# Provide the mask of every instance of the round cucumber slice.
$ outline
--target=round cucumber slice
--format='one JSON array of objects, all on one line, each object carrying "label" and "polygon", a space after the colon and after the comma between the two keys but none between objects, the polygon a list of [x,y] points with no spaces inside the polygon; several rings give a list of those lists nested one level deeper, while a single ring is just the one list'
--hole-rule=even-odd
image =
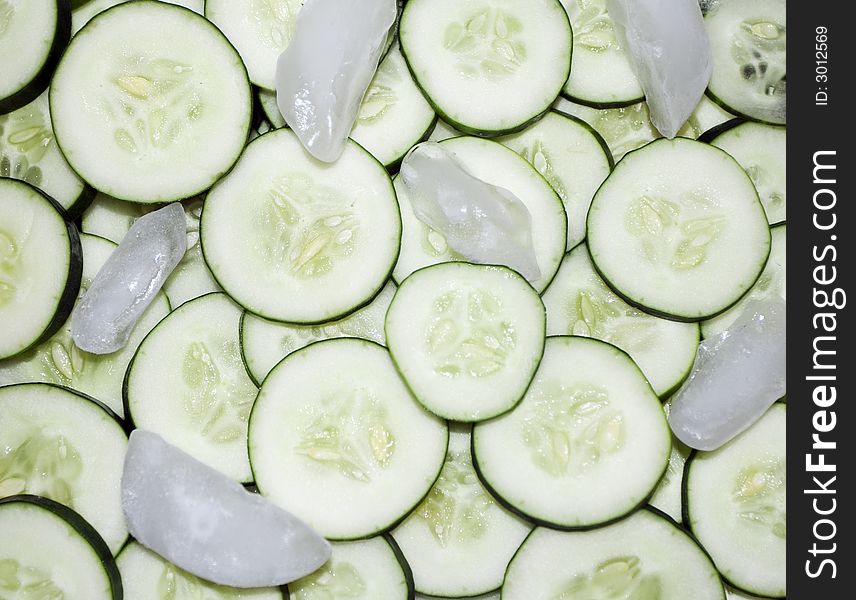
[{"label": "round cucumber slice", "polygon": [[408,514],[428,492],[440,472],[447,449],[448,430],[445,422],[425,412],[410,394],[399,377],[385,348],[372,342],[350,338],[321,341],[290,354],[272,370],[263,383],[250,418],[249,449],[256,484],[263,495],[295,514],[327,538],[342,540],[362,538],[385,531]]},{"label": "round cucumber slice", "polygon": [[122,579],[124,591],[124,600],[149,600],[153,598],[179,599],[230,600],[289,600],[285,588],[269,588],[241,589],[218,585],[199,578],[179,568],[133,540],[123,548],[116,561]]},{"label": "round cucumber slice", "polygon": [[161,203],[190,197],[207,189],[234,165],[246,142],[252,111],[251,90],[243,63],[234,48],[215,26],[189,9],[162,2],[143,0],[121,4],[96,15],[73,39],[61,61],[51,85],[50,106],[57,141],[71,167],[96,189],[121,199],[144,203]]},{"label": "round cucumber slice", "polygon": [[125,414],[136,426],[159,434],[167,441],[213,468],[236,480],[246,482],[252,480],[246,445],[248,419],[257,391],[244,366],[240,353],[239,336],[240,309],[223,293],[212,293],[188,302],[172,312],[149,333],[140,345],[127,371],[124,390]]},{"label": "round cucumber slice", "polygon": [[[125,372],[138,346],[151,329],[170,312],[170,304],[165,295],[159,293],[138,321],[125,347],[115,353],[104,355],[91,354],[80,350],[73,342],[71,331],[71,318],[67,319],[63,326],[51,337],[29,351],[10,359],[0,362],[0,385],[16,383],[38,382],[51,383],[71,388],[92,397],[106,405],[119,416],[123,418],[122,389]],[[81,234],[80,238],[83,252],[83,266],[81,287],[78,298],[82,297],[99,271],[116,247],[114,243],[93,235]]]},{"label": "round cucumber slice", "polygon": [[721,581],[710,559],[688,534],[667,518],[649,510],[640,510],[628,518],[606,527],[584,532],[563,532],[540,528],[534,529],[509,565],[501,595],[503,600],[529,600],[533,598],[546,598],[568,600],[590,600],[596,598],[630,598],[642,600],[725,600],[725,592]]},{"label": "round cucumber slice", "polygon": [[625,353],[613,346],[591,338],[561,336],[548,338],[543,359],[523,400],[515,410],[502,417],[474,426],[473,447],[476,468],[491,491],[511,509],[537,522],[560,528],[585,528],[600,525],[621,518],[645,502],[666,470],[670,452],[670,432],[660,402],[639,369]]},{"label": "round cucumber slice", "polygon": [[14,598],[86,598],[90,600],[123,600],[121,577],[111,553],[97,532],[80,516],[72,510],[48,499],[26,494],[0,499],[0,590]]},{"label": "round cucumber slice", "polygon": [[786,118],[786,0],[758,0],[751,2],[740,0],[722,0],[711,6],[704,18],[710,40],[713,70],[707,93],[733,114],[773,124],[785,124]]},{"label": "round cucumber slice", "polygon": [[461,2],[457,0],[412,0],[406,3],[400,22],[399,35],[402,51],[417,82],[440,116],[459,130],[479,134],[498,134],[519,130],[548,110],[569,77],[573,34],[567,16],[559,0],[530,0],[524,4],[513,0],[483,0],[475,2]]},{"label": "round cucumber slice", "polygon": [[350,542],[336,542],[332,544],[333,552],[330,561],[313,574],[287,585],[291,600],[313,600],[345,598],[356,600],[412,600],[413,584],[410,569],[393,540],[386,536],[377,536],[366,540]]},{"label": "round cucumber slice", "polygon": [[786,451],[785,444],[786,404],[777,403],[749,429],[721,448],[712,452],[696,452],[689,458],[684,479],[686,506],[686,523],[711,556],[720,572],[729,583],[749,593],[767,597],[784,598],[786,573]]},{"label": "round cucumber slice", "polygon": [[590,126],[580,119],[552,110],[535,124],[518,133],[496,139],[502,144],[512,149],[529,162],[548,182],[562,200],[567,214],[568,225],[566,249],[573,248],[586,237],[586,216],[593,197],[598,188],[609,174],[613,166],[612,155],[603,138]]},{"label": "round cucumber slice", "polygon": [[508,268],[455,262],[436,265],[419,270],[406,279],[398,289],[387,313],[385,327],[388,346],[397,369],[415,396],[428,410],[441,417],[457,421],[482,421],[511,410],[523,396],[543,355],[546,320],[544,306],[537,293],[522,276]]},{"label": "round cucumber slice", "polygon": [[[539,292],[545,289],[557,271],[566,247],[568,219],[562,201],[546,180],[525,160],[510,149],[496,142],[473,137],[459,137],[441,142],[471,174],[493,185],[509,190],[525,205],[531,216],[533,246],[542,278],[529,283]],[[449,248],[444,236],[419,220],[413,211],[406,188],[397,176],[394,181],[403,226],[401,251],[392,277],[399,283],[416,270],[430,265],[452,261],[465,261],[466,259]]]},{"label": "round cucumber slice", "polygon": [[630,306],[620,298],[604,283],[595,270],[585,245],[581,244],[566,255],[556,277],[542,297],[547,313],[547,335],[576,335],[596,338],[612,344],[628,353],[637,364],[660,397],[666,397],[678,388],[692,369],[699,343],[699,326],[694,323],[683,323],[662,319]]},{"label": "round cucumber slice", "polygon": [[53,200],[29,184],[14,179],[0,178],[0,298],[0,359],[9,358],[23,353],[56,333],[71,313],[81,282],[82,260],[81,244],[76,227],[65,219],[62,208]]},{"label": "round cucumber slice", "polygon": [[607,11],[607,0],[561,0],[567,12],[574,33],[572,66],[569,78],[563,89],[563,93],[574,101],[601,108],[619,107],[641,102],[644,98],[644,92],[634,72],[629,55],[616,36],[615,25]]},{"label": "round cucumber slice", "polygon": [[277,129],[251,142],[233,171],[208,193],[201,220],[201,240],[205,261],[222,288],[248,311],[271,320],[305,324],[323,323],[340,318],[368,303],[382,289],[397,258],[401,234],[401,223],[391,182],[385,168],[355,142],[349,141],[341,158],[331,166],[310,158],[291,129]]},{"label": "round cucumber slice", "polygon": [[650,312],[678,320],[697,321],[712,317],[733,305],[756,281],[766,263],[770,247],[770,234],[765,214],[751,180],[737,162],[725,152],[700,142],[677,137],[673,140],[659,139],[628,155],[620,162],[595,195],[588,217],[588,247],[595,267],[607,283],[625,300]]},{"label": "round cucumber slice", "polygon": [[0,387],[0,497],[22,494],[36,494],[68,506],[84,517],[98,532],[112,552],[118,552],[127,538],[128,533],[121,507],[120,484],[128,438],[118,418],[98,402],[63,388],[47,384],[34,383]]},{"label": "round cucumber slice", "polygon": [[412,568],[416,591],[433,596],[469,597],[499,588],[509,561],[531,529],[531,525],[507,511],[491,497],[479,480],[472,463],[471,450],[471,427],[460,424],[450,424],[449,448],[441,474],[424,501],[392,533]]}]

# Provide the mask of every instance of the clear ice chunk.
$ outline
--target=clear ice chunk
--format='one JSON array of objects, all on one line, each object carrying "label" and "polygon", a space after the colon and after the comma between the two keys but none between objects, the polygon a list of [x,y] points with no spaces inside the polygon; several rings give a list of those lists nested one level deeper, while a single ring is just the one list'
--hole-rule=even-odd
[{"label": "clear ice chunk", "polygon": [[615,24],[617,37],[629,51],[635,72],[641,83],[651,114],[651,122],[664,137],[673,138],[688,119],[700,101],[709,82],[712,71],[712,60],[709,40],[698,0],[607,0],[607,10]]},{"label": "clear ice chunk", "polygon": [[303,522],[259,495],[246,491],[242,485],[198,461],[151,432],[137,429],[131,433],[122,476],[122,504],[129,531],[137,541],[186,571],[217,584],[245,588],[279,586],[312,573],[331,557],[331,545]]},{"label": "clear ice chunk", "polygon": [[450,248],[468,260],[476,263],[505,265],[517,271],[531,282],[539,279],[541,275],[533,245],[531,215],[523,202],[510,191],[479,179],[466,170],[454,154],[436,142],[424,142],[414,147],[403,160],[399,174],[406,188],[416,217],[425,224],[443,234]]},{"label": "clear ice chunk", "polygon": [[785,302],[779,297],[750,303],[739,320],[722,334],[701,342],[691,374],[672,399],[669,423],[675,436],[691,448],[708,451],[717,449],[751,426],[772,404],[786,394],[786,345]]},{"label": "clear ice chunk", "polygon": [[95,354],[106,354],[114,352],[125,346],[135,325],[173,270],[185,254],[187,237],[184,209],[180,203],[173,203],[138,219],[100,270],[74,309],[71,319],[72,336],[75,344],[82,350]]},{"label": "clear ice chunk", "polygon": [[356,120],[362,99],[374,75],[387,41],[388,33],[397,18],[397,0],[364,0],[343,2],[339,0],[308,0],[297,15],[293,40],[279,58],[276,75],[277,104],[288,126],[296,133],[304,147],[316,158],[325,162],[334,162],[341,155]]}]

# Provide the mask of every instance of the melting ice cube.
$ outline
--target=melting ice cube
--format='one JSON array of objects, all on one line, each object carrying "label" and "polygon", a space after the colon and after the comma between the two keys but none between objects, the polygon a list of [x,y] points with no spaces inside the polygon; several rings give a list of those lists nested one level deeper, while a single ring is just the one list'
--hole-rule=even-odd
[{"label": "melting ice cube", "polygon": [[105,354],[117,351],[126,345],[133,328],[160,289],[164,282],[185,254],[187,237],[184,211],[181,203],[174,203],[138,219],[98,273],[72,313],[72,334],[75,344],[82,350],[96,354]]},{"label": "melting ice cube", "polygon": [[122,504],[129,530],[136,540],[186,571],[218,584],[244,588],[278,586],[310,574],[326,562],[331,556],[331,546],[307,525],[259,495],[248,492],[238,483],[193,458],[153,433],[137,429],[131,433],[122,476]]},{"label": "melting ice cube", "polygon": [[407,190],[414,211],[418,219],[444,235],[450,248],[472,262],[505,265],[519,272],[530,281],[538,280],[541,275],[532,241],[531,215],[522,201],[509,191],[486,182],[470,174],[453,154],[437,142],[425,142],[414,147],[401,163],[400,176]]},{"label": "melting ice cube", "polygon": [[616,34],[630,53],[636,74],[642,85],[651,113],[651,121],[662,135],[672,139],[690,116],[701,99],[710,79],[712,68],[710,44],[698,0],[607,0],[607,9],[616,26]]},{"label": "melting ice cube", "polygon": [[339,0],[308,0],[297,15],[293,39],[278,60],[276,78],[277,104],[287,124],[295,131],[303,145],[315,158],[327,162],[334,162],[343,152],[346,140],[354,125],[362,99],[376,71],[380,57],[386,45],[388,32],[397,18],[397,0],[364,0],[343,2]]},{"label": "melting ice cube", "polygon": [[669,420],[672,431],[679,439],[690,447],[702,450],[715,450],[752,425],[777,400],[785,395],[786,353],[785,302],[779,297],[750,303],[740,319],[726,331],[715,337],[702,341],[690,376],[672,399]]}]

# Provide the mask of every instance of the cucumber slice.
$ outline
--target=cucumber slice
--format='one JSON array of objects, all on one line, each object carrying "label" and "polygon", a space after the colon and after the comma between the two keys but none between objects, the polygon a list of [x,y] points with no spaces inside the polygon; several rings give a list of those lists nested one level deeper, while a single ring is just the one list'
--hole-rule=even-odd
[{"label": "cucumber slice", "polygon": [[140,345],[127,371],[124,390],[125,414],[138,427],[158,433],[167,441],[204,463],[239,481],[247,482],[253,480],[246,450],[247,423],[257,390],[248,375],[241,359],[239,341],[239,325],[241,310],[223,293],[213,293],[188,302],[175,310],[155,327]]},{"label": "cucumber slice", "polygon": [[701,548],[680,528],[668,519],[648,510],[640,510],[630,517],[607,527],[583,532],[560,532],[538,527],[531,533],[509,565],[501,595],[503,600],[528,600],[535,598],[570,600],[590,600],[596,598],[621,598],[669,600],[725,600],[725,591],[713,564]]},{"label": "cucumber slice", "polygon": [[428,139],[430,141],[443,141],[447,139],[464,136],[465,134],[459,131],[441,119],[438,119],[436,124]]},{"label": "cucumber slice", "polygon": [[786,221],[786,132],[785,128],[737,120],[733,120],[706,133],[703,140],[726,151],[734,157],[748,173],[757,189],[769,223],[774,224]]},{"label": "cucumber slice", "polygon": [[[463,137],[443,141],[445,148],[451,151],[470,173],[492,184],[509,190],[523,202],[531,215],[533,245],[542,277],[531,284],[540,292],[545,289],[557,271],[565,249],[567,237],[567,217],[561,200],[543,177],[521,157],[511,150],[493,141],[470,137]],[[412,209],[406,188],[397,176],[394,181],[403,225],[401,252],[392,275],[398,284],[417,269],[444,262],[466,260],[449,248],[443,235],[418,220]]]},{"label": "cucumber slice", "polygon": [[704,19],[710,40],[713,66],[713,71],[707,93],[730,113],[773,124],[784,124],[786,120],[786,6],[785,0],[757,0],[750,2],[739,0],[723,0],[710,7]]},{"label": "cucumber slice", "polygon": [[397,165],[413,145],[425,139],[433,128],[436,118],[434,111],[412,78],[398,46],[394,45],[381,62],[362,101],[355,125],[350,137],[366,149],[380,162],[388,167]]},{"label": "cucumber slice", "polygon": [[602,137],[590,126],[580,119],[552,110],[542,119],[522,132],[496,139],[519,154],[538,170],[560,197],[567,213],[568,227],[566,249],[572,248],[585,238],[585,219],[595,192],[609,174],[613,166],[611,152]]},{"label": "cucumber slice", "polygon": [[342,337],[355,337],[385,344],[384,322],[387,311],[396,289],[395,284],[390,281],[376,297],[365,307],[341,320],[314,326],[293,325],[266,320],[245,311],[241,323],[241,345],[244,361],[251,377],[260,385],[273,367],[289,354],[317,341]]},{"label": "cucumber slice", "polygon": [[542,297],[547,311],[547,335],[577,335],[596,338],[610,343],[627,352],[640,368],[659,397],[665,397],[677,389],[689,373],[694,363],[699,342],[699,325],[692,323],[680,323],[659,318],[634,308],[622,300],[604,283],[595,270],[585,245],[581,244],[566,255],[556,277]]},{"label": "cucumber slice", "polygon": [[458,421],[482,421],[511,410],[522,398],[543,355],[546,320],[544,306],[537,293],[522,276],[505,267],[456,262],[436,265],[417,271],[401,284],[388,310],[385,328],[389,350],[397,369],[419,402],[435,415]]},{"label": "cucumber slice", "polygon": [[76,227],[66,220],[62,208],[54,201],[29,184],[14,179],[0,178],[0,298],[0,359],[9,358],[23,353],[56,333],[69,316],[80,287],[82,264],[81,244]]},{"label": "cucumber slice", "polygon": [[586,528],[616,520],[637,508],[650,496],[667,467],[670,451],[670,432],[660,403],[639,369],[625,353],[611,345],[588,337],[548,337],[543,360],[521,404],[511,413],[474,427],[473,446],[475,465],[488,488],[511,509],[537,522],[560,528]]},{"label": "cucumber slice", "polygon": [[[72,5],[72,35],[74,35],[94,17],[98,14],[114,6],[127,2],[128,0],[84,0],[84,3],[77,6]],[[159,0],[167,3],[185,7],[201,15],[204,15],[204,10],[205,0]]]},{"label": "cucumber slice", "polygon": [[[672,448],[667,469],[649,501],[649,505],[661,511],[677,522],[681,522],[683,518],[682,483],[685,464],[692,450],[672,434]],[[662,405],[668,418],[671,405],[671,399]]]},{"label": "cucumber slice", "polygon": [[257,88],[257,94],[260,106],[265,117],[270,123],[274,129],[286,127],[287,125],[278,107],[276,97],[276,92],[262,88]]},{"label": "cucumber slice", "polygon": [[[468,597],[468,600],[501,600],[500,591],[496,590],[487,594],[476,596]],[[418,593],[415,596],[415,600],[458,600],[454,598],[422,595]]]},{"label": "cucumber slice", "polygon": [[686,509],[685,521],[709,553],[723,577],[735,587],[760,596],[785,598],[786,552],[786,450],[785,445],[786,405],[777,403],[748,430],[718,450],[694,453],[688,461],[684,478]]},{"label": "cucumber slice", "polygon": [[[164,283],[163,290],[172,306],[176,307],[188,301],[212,292],[222,291],[204,261],[200,242],[199,226],[204,200],[201,195],[181,202],[185,211],[187,231],[187,249],[182,259]],[[82,216],[82,231],[106,238],[119,244],[137,219],[158,207],[122,201],[100,193]]]},{"label": "cucumber slice", "polygon": [[615,25],[607,11],[606,0],[561,0],[567,12],[574,33],[572,66],[570,76],[563,89],[563,93],[574,101],[595,107],[606,108],[625,106],[644,101],[644,93],[633,69],[629,55],[619,42],[615,32]]},{"label": "cucumber slice", "polygon": [[45,498],[23,495],[0,499],[0,592],[11,598],[85,598],[89,600],[123,600],[122,584],[118,570],[108,548],[95,530],[78,514],[62,505]]},{"label": "cucumber slice", "polygon": [[410,569],[393,540],[382,535],[363,541],[334,543],[332,559],[315,573],[288,585],[291,600],[319,600],[344,598],[356,600],[413,600],[413,583]]},{"label": "cucumber slice", "polygon": [[502,508],[482,486],[472,464],[470,427],[459,424],[450,424],[449,448],[444,466],[439,478],[422,504],[401,524],[392,533],[412,568],[416,591],[434,596],[468,597],[500,588],[509,561],[530,531],[530,525]]},{"label": "cucumber slice", "polygon": [[367,537],[389,529],[411,511],[428,492],[440,472],[447,449],[448,431],[445,423],[425,411],[414,400],[398,376],[386,350],[373,342],[349,338],[320,341],[287,356],[265,379],[250,418],[249,452],[257,487],[262,494],[299,517],[325,537],[340,540]]},{"label": "cucumber slice", "polygon": [[64,388],[38,383],[0,387],[0,497],[22,494],[35,494],[51,499],[77,511],[95,528],[113,553],[117,553],[129,536],[121,507],[120,484],[128,438],[118,418],[97,402]]},{"label": "cucumber slice", "polygon": [[355,142],[348,142],[343,156],[332,166],[310,158],[291,129],[277,129],[251,142],[233,171],[209,192],[201,220],[201,240],[205,261],[224,290],[249,311],[272,320],[306,324],[321,323],[337,319],[370,302],[385,284],[397,256],[401,233],[401,223],[391,182],[385,169]]},{"label": "cucumber slice", "polygon": [[[643,102],[625,107],[607,109],[585,106],[560,98],[555,105],[556,109],[577,117],[589,124],[603,137],[612,152],[615,162],[620,161],[625,154],[640,147],[661,136],[651,122],[647,104]],[[692,115],[678,133],[678,136],[695,139],[709,129],[733,118],[710,99],[703,97]]]},{"label": "cucumber slice", "polygon": [[0,114],[11,112],[28,104],[37,98],[49,85],[54,69],[70,39],[70,6],[67,0],[29,0],[25,2],[10,0],[0,0],[0,56],[6,57],[0,69]]},{"label": "cucumber slice", "polygon": [[78,217],[92,199],[94,191],[86,185],[69,166],[55,142],[50,117],[47,92],[43,94],[27,105],[6,115],[0,115],[0,177],[8,177],[23,180],[42,190],[58,202],[72,219]]},{"label": "cucumber slice", "polygon": [[752,182],[736,161],[723,151],[703,143],[681,138],[657,140],[625,157],[596,193],[588,217],[588,245],[593,263],[606,282],[629,303],[670,318],[691,321],[709,318],[729,308],[754,284],[766,263],[770,247],[770,234],[765,215]]},{"label": "cucumber slice", "polygon": [[71,167],[96,189],[118,198],[143,203],[159,203],[191,197],[207,189],[235,163],[246,141],[252,112],[251,92],[245,68],[236,51],[214,25],[188,9],[157,1],[143,0],[118,5],[95,16],[73,39],[61,61],[51,85],[50,106],[57,141]]},{"label": "cucumber slice", "polygon": [[718,316],[701,323],[701,331],[704,338],[714,337],[727,330],[731,325],[737,321],[752,301],[775,297],[777,295],[786,301],[786,228],[785,223],[771,228],[771,251],[764,270],[753,287],[749,291],[740,301],[727,311]]},{"label": "cucumber slice", "polygon": [[182,570],[133,540],[124,547],[117,557],[116,562],[121,575],[124,591],[124,600],[149,600],[153,598],[161,598],[166,600],[181,599],[228,600],[289,600],[284,588],[237,589],[215,584],[199,578]]},{"label": "cucumber slice", "polygon": [[[0,362],[0,385],[17,383],[36,382],[52,383],[71,388],[94,398],[103,403],[120,416],[125,416],[122,400],[122,388],[125,372],[138,346],[151,329],[170,312],[170,304],[164,294],[158,294],[137,323],[126,345],[122,350],[106,355],[95,355],[80,350],[73,342],[71,331],[71,318],[67,320],[57,333],[28,352]],[[110,241],[83,233],[80,237],[83,254],[83,271],[79,297],[83,295],[116,246]]]},{"label": "cucumber slice", "polygon": [[221,30],[238,51],[248,71],[250,80],[253,84],[269,90],[275,90],[275,77],[277,61],[280,55],[291,43],[296,18],[305,0],[205,0],[205,16]]},{"label": "cucumber slice", "polygon": [[487,135],[512,132],[521,129],[548,110],[567,80],[570,70],[572,43],[572,31],[565,12],[558,0],[530,0],[524,4],[514,0],[490,0],[482,2],[461,2],[457,0],[411,0],[405,6],[400,22],[399,37],[403,53],[416,80],[439,115],[446,121],[462,131]]}]

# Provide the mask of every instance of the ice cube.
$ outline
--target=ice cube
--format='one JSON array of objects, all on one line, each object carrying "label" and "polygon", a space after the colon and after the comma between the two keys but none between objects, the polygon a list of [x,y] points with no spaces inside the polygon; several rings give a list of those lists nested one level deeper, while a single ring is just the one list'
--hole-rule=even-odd
[{"label": "ice cube", "polygon": [[495,186],[472,175],[451,152],[438,143],[424,142],[414,147],[403,160],[399,175],[407,190],[415,214],[420,221],[443,234],[450,248],[468,260],[476,263],[505,265],[517,271],[531,282],[539,279],[541,275],[533,245],[531,215],[523,202],[507,189]]},{"label": "ice cube", "polygon": [[312,573],[331,557],[330,544],[301,521],[259,495],[246,491],[243,486],[193,458],[153,433],[137,429],[131,433],[122,476],[122,504],[129,531],[137,541],[186,571],[218,584],[244,588],[278,586]]},{"label": "ice cube", "polygon": [[308,0],[297,15],[293,39],[278,60],[276,76],[277,104],[288,126],[295,131],[304,147],[317,159],[333,163],[344,150],[345,142],[355,123],[362,99],[376,71],[380,57],[386,45],[388,32],[397,18],[397,0],[366,0],[343,2],[339,0]]},{"label": "ice cube", "polygon": [[673,433],[688,446],[701,450],[713,450],[723,445],[753,424],[777,400],[785,395],[786,353],[785,303],[780,297],[751,302],[739,320],[722,334],[701,342],[691,374],[672,399],[669,420]]},{"label": "ice cube", "polygon": [[617,37],[630,53],[635,72],[641,83],[651,112],[651,121],[662,135],[672,139],[690,116],[701,99],[710,79],[712,68],[710,44],[698,0],[607,0],[607,10],[615,23]]},{"label": "ice cube", "polygon": [[187,237],[184,211],[180,203],[173,203],[138,219],[100,270],[73,311],[71,321],[73,340],[80,349],[95,354],[106,354],[117,351],[126,345],[133,328],[162,286],[164,282],[185,254]]}]

